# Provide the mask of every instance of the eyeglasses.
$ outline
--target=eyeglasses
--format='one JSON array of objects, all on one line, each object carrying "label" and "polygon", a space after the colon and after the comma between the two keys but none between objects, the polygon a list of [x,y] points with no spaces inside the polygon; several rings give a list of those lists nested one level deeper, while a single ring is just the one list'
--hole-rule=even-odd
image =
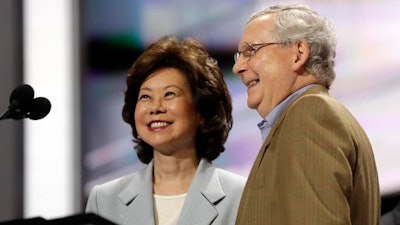
[{"label": "eyeglasses", "polygon": [[[284,44],[282,43],[275,42],[267,43],[258,43],[252,44],[245,42],[243,43],[247,46],[244,49],[244,50],[236,52],[234,55],[234,60],[236,63],[241,55],[246,58],[244,59],[247,61],[249,61],[253,55],[254,56],[261,48],[271,45],[278,44]],[[255,47],[260,46],[257,48]]]}]

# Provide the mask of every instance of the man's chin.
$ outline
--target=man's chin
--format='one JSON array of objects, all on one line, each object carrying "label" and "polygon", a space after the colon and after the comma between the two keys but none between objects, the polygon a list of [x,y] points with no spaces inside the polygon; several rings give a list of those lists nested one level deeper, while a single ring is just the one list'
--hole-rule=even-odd
[{"label": "man's chin", "polygon": [[247,103],[248,108],[252,109],[256,109],[257,108],[257,104],[254,103],[248,100]]}]

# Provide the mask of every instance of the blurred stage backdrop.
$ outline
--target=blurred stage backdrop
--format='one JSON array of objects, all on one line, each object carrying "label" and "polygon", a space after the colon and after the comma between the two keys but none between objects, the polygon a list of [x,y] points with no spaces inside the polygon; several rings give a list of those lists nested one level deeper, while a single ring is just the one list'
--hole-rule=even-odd
[{"label": "blurred stage backdrop", "polygon": [[[205,0],[197,1],[175,0],[148,0],[144,1],[124,0],[115,1],[103,0],[81,0],[81,43],[83,54],[82,78],[83,164],[83,198],[86,202],[87,195],[92,186],[140,169],[143,165],[137,158],[131,139],[131,131],[129,125],[123,122],[121,115],[125,85],[125,75],[133,62],[146,46],[167,34],[173,34],[181,38],[191,37],[202,42],[224,70],[233,100],[234,110],[234,124],[226,145],[226,150],[214,163],[228,170],[246,176],[261,145],[261,138],[256,124],[261,119],[257,113],[247,108],[246,103],[247,94],[238,77],[232,75],[233,56],[247,19],[256,9],[277,3],[294,3],[289,1],[263,1],[233,0],[225,1]],[[382,195],[400,192],[400,75],[400,46],[397,42],[400,38],[400,29],[394,24],[400,21],[399,9],[400,2],[396,0],[372,0],[346,1],[295,1],[306,3],[334,22],[338,36],[337,60],[336,65],[337,76],[331,91],[331,95],[341,100],[353,113],[365,129],[372,143],[377,163],[380,180]]]}]

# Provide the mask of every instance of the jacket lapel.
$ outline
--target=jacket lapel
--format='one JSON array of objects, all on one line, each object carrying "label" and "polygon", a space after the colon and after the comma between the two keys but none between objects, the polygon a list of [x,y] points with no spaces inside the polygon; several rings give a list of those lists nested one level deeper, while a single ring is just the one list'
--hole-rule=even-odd
[{"label": "jacket lapel", "polygon": [[[214,206],[219,201],[225,197],[225,193],[222,188],[216,168],[210,163],[203,159],[202,159],[196,172],[196,174],[190,187],[177,225],[206,225],[211,224],[214,219],[218,216],[218,212]],[[152,178],[153,165],[151,161],[147,167],[139,172],[138,176],[135,176],[131,182],[123,189],[119,195],[119,200],[123,202],[126,207],[121,214],[121,220],[123,224],[130,224],[153,225],[155,224],[153,205]]]},{"label": "jacket lapel", "polygon": [[180,216],[178,223],[178,225],[206,225],[211,224],[214,219],[218,216],[218,212],[214,206],[217,202],[221,200],[225,197],[225,193],[219,180],[219,177],[214,166],[210,163],[203,159],[202,159],[200,163],[195,176],[191,185]]},{"label": "jacket lapel", "polygon": [[138,176],[135,177],[119,195],[119,200],[121,200],[126,206],[121,214],[121,220],[123,224],[133,224],[150,225],[154,225],[155,223],[153,206],[152,179],[153,164],[154,163],[150,162],[147,167],[139,172]]}]

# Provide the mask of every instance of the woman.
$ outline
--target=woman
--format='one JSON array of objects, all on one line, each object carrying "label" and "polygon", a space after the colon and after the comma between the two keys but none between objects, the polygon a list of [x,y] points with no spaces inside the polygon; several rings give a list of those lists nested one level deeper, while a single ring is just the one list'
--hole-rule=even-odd
[{"label": "woman", "polygon": [[137,155],[142,162],[148,165],[142,170],[93,188],[90,194],[86,210],[97,214],[118,224],[156,224],[160,225],[215,224],[234,224],[241,196],[245,183],[245,178],[215,167],[210,163],[224,151],[224,144],[232,126],[231,101],[222,73],[215,60],[210,57],[204,47],[194,39],[185,39],[180,43],[174,36],[167,36],[148,47],[129,70],[126,83],[125,102],[122,113],[123,118],[131,127]]}]

